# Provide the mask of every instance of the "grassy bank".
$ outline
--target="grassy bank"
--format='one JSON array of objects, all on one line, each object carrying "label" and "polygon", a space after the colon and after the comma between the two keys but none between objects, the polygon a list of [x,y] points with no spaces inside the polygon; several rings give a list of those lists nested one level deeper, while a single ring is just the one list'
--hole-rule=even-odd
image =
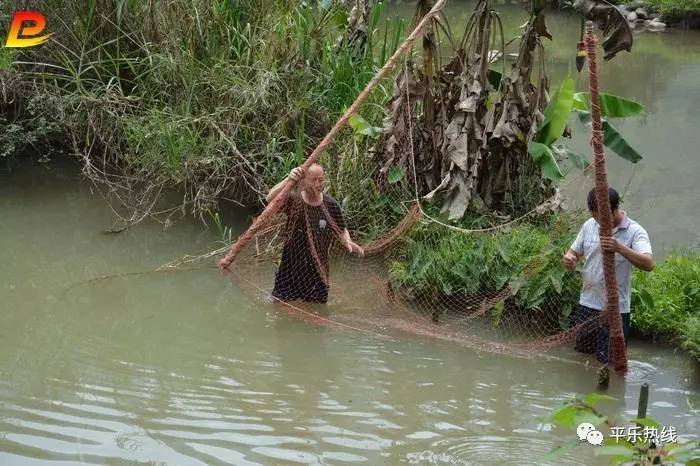
[{"label": "grassy bank", "polygon": [[650,273],[635,272],[633,280],[632,313],[633,328],[643,336],[662,341],[668,341],[685,349],[700,361],[700,251],[695,250],[676,253],[669,256]]},{"label": "grassy bank", "polygon": [[[61,147],[84,162],[86,174],[116,188],[122,184],[145,192],[176,188],[184,191],[187,210],[201,213],[218,199],[227,198],[246,203],[258,202],[260,194],[305,158],[306,152],[315,145],[393,51],[402,35],[401,27],[387,27],[388,34],[373,34],[351,43],[346,29],[349,12],[345,2],[317,2],[233,0],[175,0],[155,9],[150,2],[79,0],[49,0],[35,3],[47,17],[54,35],[52,41],[37,48],[17,50],[0,48],[0,157],[10,158],[29,151],[46,156],[52,147]],[[373,122],[380,121],[390,88],[376,91],[362,111]],[[381,3],[360,27],[375,31],[381,14]],[[0,8],[2,23],[8,22],[12,7],[5,3]],[[353,137],[346,133],[337,140],[341,146]]]},{"label": "grassy bank", "polygon": [[[558,215],[541,222],[520,224],[505,231],[493,233],[460,233],[432,224],[422,225],[407,242],[404,256],[393,264],[391,275],[395,285],[428,302],[464,302],[493,295],[505,287],[510,287],[514,297],[509,299],[509,307],[516,312],[526,313],[538,308],[541,316],[565,329],[569,324],[571,311],[578,301],[581,284],[580,272],[566,272],[560,264],[561,255],[570,246],[581,220],[568,215]],[[700,361],[700,251],[690,251],[673,254],[657,265],[652,273],[637,272],[633,275],[632,314],[634,332],[641,337],[667,342],[684,350]],[[485,223],[470,217],[462,223],[465,228],[481,228]]]},{"label": "grassy bank", "polygon": [[700,0],[644,0],[641,2],[638,0],[618,0],[611,3],[630,6],[636,8],[640,5],[650,13],[657,13],[661,15],[663,22],[671,25],[692,28],[696,28],[700,27]]}]

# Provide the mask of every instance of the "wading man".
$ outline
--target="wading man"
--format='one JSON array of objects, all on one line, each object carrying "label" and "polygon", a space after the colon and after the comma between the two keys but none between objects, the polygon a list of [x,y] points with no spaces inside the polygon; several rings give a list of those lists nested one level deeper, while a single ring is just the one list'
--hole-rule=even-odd
[{"label": "wading man", "polygon": [[[619,194],[610,187],[609,195],[613,219],[613,237],[600,237],[600,229],[597,219],[598,213],[595,189],[589,192],[587,202],[592,218],[584,223],[570,248],[563,256],[562,263],[569,270],[574,270],[579,260],[583,257],[583,284],[578,306],[573,316],[573,325],[579,324],[600,315],[605,308],[606,298],[603,270],[603,250],[615,252],[615,266],[619,298],[619,307],[625,340],[627,340],[630,328],[631,266],[650,272],[654,267],[651,244],[647,233],[643,227],[628,217],[626,213],[619,208]],[[600,362],[607,363],[609,355],[609,328],[607,322],[601,322],[579,332],[576,338],[576,350],[585,353],[594,354]]]},{"label": "wading man", "polygon": [[[298,300],[317,303],[326,303],[329,289],[329,270],[328,261],[331,244],[335,237],[347,250],[360,256],[364,255],[363,249],[352,240],[346,227],[340,205],[333,197],[324,192],[325,184],[325,175],[323,167],[318,164],[312,164],[305,173],[301,167],[293,169],[285,179],[273,187],[266,196],[266,201],[271,202],[282,190],[286,183],[292,182],[296,183],[289,196],[282,211],[286,214],[285,239],[280,263],[275,276],[275,282],[272,297],[285,302]],[[224,270],[229,266],[223,258],[218,264]]]}]

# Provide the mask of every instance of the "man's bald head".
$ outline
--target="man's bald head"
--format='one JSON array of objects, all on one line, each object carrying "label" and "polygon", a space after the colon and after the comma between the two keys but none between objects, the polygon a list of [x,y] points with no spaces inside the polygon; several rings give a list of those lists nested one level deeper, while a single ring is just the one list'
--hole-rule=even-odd
[{"label": "man's bald head", "polygon": [[323,168],[319,163],[315,163],[310,165],[304,178],[305,186],[305,190],[312,194],[317,195],[323,192],[325,187],[325,173]]},{"label": "man's bald head", "polygon": [[324,168],[318,163],[314,163],[312,164],[311,164],[308,170],[309,175],[314,174],[325,174]]}]

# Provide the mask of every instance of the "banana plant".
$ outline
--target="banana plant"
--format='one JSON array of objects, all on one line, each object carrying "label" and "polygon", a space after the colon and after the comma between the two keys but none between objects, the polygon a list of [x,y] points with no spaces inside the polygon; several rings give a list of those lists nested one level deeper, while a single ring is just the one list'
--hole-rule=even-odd
[{"label": "banana plant", "polygon": [[[581,169],[586,167],[590,163],[588,158],[572,150],[566,145],[557,143],[564,133],[568,124],[570,113],[576,113],[583,124],[590,124],[589,96],[587,92],[575,92],[573,80],[567,77],[563,82],[558,90],[554,92],[550,101],[544,112],[544,119],[537,131],[528,145],[528,151],[534,160],[540,165],[543,177],[555,181],[562,179],[565,175],[559,165],[560,161]],[[611,151],[626,160],[635,163],[642,159],[641,155],[632,147],[615,127],[610,123],[609,118],[628,118],[645,113],[643,105],[614,95],[601,93],[600,98],[601,113],[603,117],[604,143]]]}]

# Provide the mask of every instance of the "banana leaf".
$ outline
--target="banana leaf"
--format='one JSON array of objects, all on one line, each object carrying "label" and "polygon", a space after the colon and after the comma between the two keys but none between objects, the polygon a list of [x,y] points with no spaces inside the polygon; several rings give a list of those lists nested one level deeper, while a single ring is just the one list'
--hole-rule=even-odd
[{"label": "banana leaf", "polygon": [[[602,116],[610,118],[621,118],[639,115],[644,113],[644,105],[618,96],[602,93],[600,95],[600,106]],[[588,92],[581,92],[573,94],[573,105],[574,109],[589,112],[590,110],[589,106],[590,98]]]},{"label": "banana leaf", "polygon": [[[612,150],[620,157],[633,163],[636,163],[643,158],[625,139],[617,129],[611,124],[607,120],[603,119],[602,124],[604,135],[604,145]],[[581,122],[588,124],[591,122],[591,116],[589,112],[577,110]]]}]

